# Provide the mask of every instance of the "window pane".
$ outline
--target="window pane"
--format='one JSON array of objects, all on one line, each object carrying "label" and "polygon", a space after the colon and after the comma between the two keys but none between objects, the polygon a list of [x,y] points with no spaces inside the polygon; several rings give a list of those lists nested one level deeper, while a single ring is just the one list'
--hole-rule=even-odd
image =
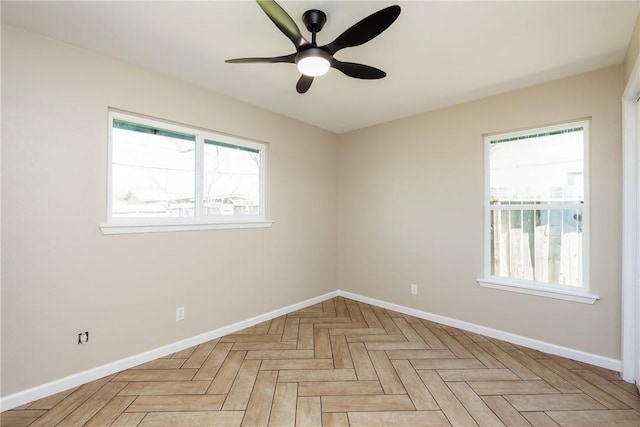
[{"label": "window pane", "polygon": [[260,150],[212,141],[205,139],[204,150],[204,177],[203,188],[204,198],[202,211],[204,215],[260,215]]},{"label": "window pane", "polygon": [[495,140],[491,141],[489,149],[490,175],[490,202],[494,204],[499,201],[548,202],[568,201],[579,202],[584,201],[584,128],[577,127],[571,129]]},{"label": "window pane", "polygon": [[491,258],[490,263],[491,275],[512,278],[580,287],[582,286],[582,252],[583,240],[582,209],[522,210],[497,210],[490,211],[490,246]]},{"label": "window pane", "polygon": [[112,214],[113,218],[168,217],[193,217],[195,212],[195,136],[114,120],[112,132]]}]

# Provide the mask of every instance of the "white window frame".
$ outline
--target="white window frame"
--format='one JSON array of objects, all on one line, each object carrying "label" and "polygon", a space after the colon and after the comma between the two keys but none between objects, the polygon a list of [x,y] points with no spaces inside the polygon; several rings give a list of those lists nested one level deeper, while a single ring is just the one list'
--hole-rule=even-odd
[{"label": "white window frame", "polygon": [[[274,221],[268,219],[267,193],[267,170],[268,166],[267,155],[268,144],[189,126],[177,124],[168,121],[110,109],[108,127],[108,159],[107,194],[107,222],[99,225],[103,234],[119,234],[200,230],[257,228],[270,227]],[[195,217],[171,218],[118,218],[112,216],[112,133],[114,120],[122,120],[136,123],[142,125],[188,134],[195,136],[195,154],[196,158],[195,177]],[[204,168],[204,139],[259,150],[260,156],[260,194],[259,201],[260,213],[256,215],[229,215],[205,216],[201,215]]]},{"label": "white window frame", "polygon": [[[483,254],[483,268],[482,277],[477,280],[478,284],[483,287],[582,303],[593,304],[599,297],[589,292],[589,249],[590,235],[589,182],[590,178],[589,167],[589,153],[590,123],[587,119],[546,126],[537,127],[519,131],[490,134],[484,135],[484,181]],[[555,131],[576,127],[584,127],[584,137],[583,169],[584,177],[584,203],[579,204],[583,214],[582,220],[583,240],[583,282],[581,288],[550,283],[497,276],[491,274],[491,237],[490,233],[491,211],[497,209],[490,204],[490,143],[494,140]],[[528,205],[519,205],[518,209],[528,208]],[[535,209],[535,205],[531,205],[531,209]]]}]

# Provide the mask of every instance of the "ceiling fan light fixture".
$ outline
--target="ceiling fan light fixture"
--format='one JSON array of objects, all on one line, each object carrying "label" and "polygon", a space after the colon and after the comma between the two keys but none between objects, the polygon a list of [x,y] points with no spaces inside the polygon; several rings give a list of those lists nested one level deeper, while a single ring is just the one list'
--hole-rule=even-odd
[{"label": "ceiling fan light fixture", "polygon": [[296,62],[298,70],[303,74],[307,76],[315,77],[324,75],[329,71],[331,64],[331,55],[327,52],[320,48],[312,47],[299,52],[296,56]]}]

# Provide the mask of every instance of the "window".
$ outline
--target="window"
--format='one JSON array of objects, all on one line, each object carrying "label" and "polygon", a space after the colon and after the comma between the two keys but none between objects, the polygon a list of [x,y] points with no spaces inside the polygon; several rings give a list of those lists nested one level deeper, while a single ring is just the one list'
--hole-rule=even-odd
[{"label": "window", "polygon": [[266,220],[265,188],[266,148],[264,144],[193,128],[116,112],[109,112],[109,167],[108,222],[100,226],[105,234],[141,232],[188,230],[216,228],[241,228],[270,226],[271,221]]},{"label": "window", "polygon": [[485,244],[484,278],[478,281],[484,286],[582,302],[593,303],[597,297],[588,293],[588,178],[586,157],[589,132],[588,121],[582,121],[555,126],[485,137],[486,176],[485,181]]}]

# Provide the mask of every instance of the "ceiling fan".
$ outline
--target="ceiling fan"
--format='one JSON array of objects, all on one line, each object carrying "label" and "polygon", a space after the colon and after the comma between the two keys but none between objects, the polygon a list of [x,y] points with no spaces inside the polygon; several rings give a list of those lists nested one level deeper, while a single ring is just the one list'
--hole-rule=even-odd
[{"label": "ceiling fan", "polygon": [[385,71],[366,65],[339,61],[332,56],[341,49],[361,45],[375,38],[389,27],[399,16],[401,9],[398,5],[389,6],[374,13],[361,20],[342,33],[332,42],[323,46],[318,46],[316,42],[316,34],[321,31],[327,19],[326,14],[320,10],[312,9],[305,12],[302,17],[304,25],[311,32],[312,38],[311,42],[304,38],[295,22],[282,7],[272,0],[256,0],[260,7],[280,30],[284,34],[293,42],[297,52],[288,55],[273,57],[260,57],[229,59],[226,63],[295,63],[302,74],[296,85],[297,92],[301,94],[307,92],[315,77],[323,75],[332,67],[350,77],[362,79],[380,79],[386,76]]}]

